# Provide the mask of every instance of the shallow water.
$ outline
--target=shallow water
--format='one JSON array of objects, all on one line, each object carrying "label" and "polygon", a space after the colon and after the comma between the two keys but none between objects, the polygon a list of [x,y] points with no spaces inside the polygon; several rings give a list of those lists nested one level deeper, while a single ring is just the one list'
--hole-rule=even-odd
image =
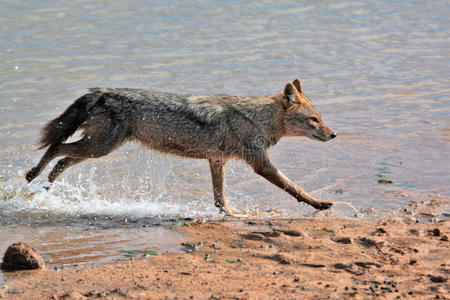
[{"label": "shallow water", "polygon": [[127,252],[133,250],[151,250],[159,254],[167,252],[181,252],[180,243],[185,240],[185,237],[175,231],[162,226],[142,227],[134,227],[128,228],[125,226],[113,228],[109,227],[104,228],[98,227],[60,226],[42,226],[38,227],[20,226],[13,226],[8,228],[4,228],[0,233],[0,248],[5,249],[17,240],[23,240],[33,245],[39,245],[34,248],[42,255],[48,266],[57,265],[81,264],[94,261],[101,263],[109,261],[112,259],[118,260],[127,259]]},{"label": "shallow water", "polygon": [[[88,1],[29,2],[3,1],[0,13],[0,205],[0,235],[19,238],[24,225],[36,231],[59,224],[72,228],[83,219],[102,218],[110,227],[120,227],[127,218],[149,223],[181,216],[217,216],[212,200],[209,170],[206,162],[165,156],[130,143],[105,158],[86,162],[67,171],[48,192],[43,189],[45,174],[27,186],[23,178],[24,172],[37,163],[43,152],[34,150],[39,130],[46,121],[55,117],[76,98],[92,86],[131,87],[150,87],[165,91],[202,94],[221,93],[244,95],[266,95],[279,91],[287,81],[301,77],[306,93],[321,112],[324,119],[339,135],[328,144],[301,138],[285,138],[270,151],[273,161],[284,173],[317,198],[350,202],[358,210],[389,210],[434,194],[449,197],[450,86],[449,23],[450,10],[447,1],[404,1],[400,3],[389,1],[307,1],[299,6],[278,1],[217,3],[212,1],[193,2],[159,1],[146,2],[124,1],[106,6],[102,2]],[[241,212],[270,211],[275,215],[295,217],[312,214],[314,210],[296,201],[253,173],[247,165],[233,161],[228,164],[226,179],[227,197],[232,207]],[[344,205],[338,205],[333,209],[337,215],[353,215],[355,211]],[[49,241],[48,235],[35,242],[37,249]],[[378,184],[379,179],[391,180],[393,184]]]}]

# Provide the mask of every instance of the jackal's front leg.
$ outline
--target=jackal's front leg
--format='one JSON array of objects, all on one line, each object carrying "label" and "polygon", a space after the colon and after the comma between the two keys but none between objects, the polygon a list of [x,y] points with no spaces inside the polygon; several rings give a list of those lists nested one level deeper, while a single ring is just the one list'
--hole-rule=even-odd
[{"label": "jackal's front leg", "polygon": [[272,183],[281,188],[296,198],[300,202],[304,202],[312,206],[317,209],[321,210],[330,208],[333,204],[330,202],[321,201],[309,195],[283,174],[274,166],[271,163],[268,159],[264,159],[264,160],[251,163],[256,173],[262,176]]},{"label": "jackal's front leg", "polygon": [[224,178],[225,160],[221,158],[210,158],[209,161],[211,171],[215,206],[219,208],[220,212],[227,213],[232,213],[226,203],[225,197],[224,182]]}]

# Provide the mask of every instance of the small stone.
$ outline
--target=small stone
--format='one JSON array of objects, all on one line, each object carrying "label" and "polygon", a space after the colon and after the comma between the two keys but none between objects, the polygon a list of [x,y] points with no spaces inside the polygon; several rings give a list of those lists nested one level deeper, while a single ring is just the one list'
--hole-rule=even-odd
[{"label": "small stone", "polygon": [[45,267],[45,264],[43,259],[34,249],[27,245],[21,242],[15,243],[8,247],[4,255],[2,265],[1,263],[1,268],[7,270],[14,270],[37,269],[41,269]]},{"label": "small stone", "polygon": [[72,292],[67,292],[63,294],[63,295],[55,299],[63,299],[67,300],[72,299],[87,299],[87,298],[78,292],[74,291],[70,291]]},{"label": "small stone", "polygon": [[448,241],[449,240],[447,236],[445,235],[439,240],[444,241]]},{"label": "small stone", "polygon": [[288,236],[294,237],[298,237],[302,235],[301,234],[299,231],[293,230],[281,230],[282,233]]},{"label": "small stone", "polygon": [[380,227],[381,228],[377,228],[375,232],[376,233],[384,234],[387,233],[385,229]]},{"label": "small stone", "polygon": [[347,244],[351,244],[352,242],[352,240],[350,238],[346,237],[342,237],[340,238],[336,238],[332,240],[337,243]]},{"label": "small stone", "polygon": [[443,283],[447,281],[447,280],[448,279],[441,276],[437,276],[429,275],[430,281],[434,282],[435,283]]}]

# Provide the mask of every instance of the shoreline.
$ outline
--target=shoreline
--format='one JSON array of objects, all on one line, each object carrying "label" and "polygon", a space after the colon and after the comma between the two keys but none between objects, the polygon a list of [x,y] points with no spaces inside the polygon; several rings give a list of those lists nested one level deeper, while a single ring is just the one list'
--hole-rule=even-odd
[{"label": "shoreline", "polygon": [[[396,217],[390,216],[373,220],[330,217],[272,220],[245,219],[217,220],[204,222],[200,219],[188,222],[183,226],[175,226],[174,230],[186,237],[188,241],[182,246],[186,252],[156,255],[143,251],[129,252],[127,260],[98,265],[84,265],[40,270],[4,273],[5,282],[0,289],[0,297],[11,299],[88,299],[102,297],[109,299],[190,299],[248,299],[349,298],[360,299],[375,298],[398,299],[403,298],[450,299],[450,283],[448,279],[450,272],[450,219],[432,219],[433,215],[448,208],[450,200],[440,197],[434,199],[411,204],[403,208]],[[416,222],[425,216],[431,219],[430,223]]]}]

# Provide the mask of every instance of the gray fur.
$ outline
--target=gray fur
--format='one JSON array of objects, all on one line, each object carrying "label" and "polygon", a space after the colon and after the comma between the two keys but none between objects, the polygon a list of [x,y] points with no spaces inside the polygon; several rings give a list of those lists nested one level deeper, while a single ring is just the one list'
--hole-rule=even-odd
[{"label": "gray fur", "polygon": [[[50,183],[54,181],[65,169],[88,158],[105,156],[126,141],[135,140],[150,148],[166,153],[187,157],[208,159],[211,167],[216,205],[223,211],[227,211],[223,186],[223,175],[225,163],[230,158],[242,159],[254,168],[256,172],[302,201],[306,202],[320,209],[328,208],[331,204],[318,201],[305,193],[270,164],[266,150],[277,143],[283,135],[304,135],[321,140],[329,140],[335,136],[322,120],[317,112],[301,90],[301,83],[297,82],[287,84],[283,92],[267,97],[241,97],[225,95],[199,96],[174,94],[142,89],[124,88],[93,88],[85,95],[76,100],[62,115],[47,124],[43,131],[41,147],[50,147],[39,163],[27,173],[26,178],[29,182],[37,176],[51,160],[58,156],[67,156],[58,162],[49,176]],[[73,143],[62,143],[79,128],[84,131],[82,139]],[[315,116],[317,121],[311,121]]]}]

